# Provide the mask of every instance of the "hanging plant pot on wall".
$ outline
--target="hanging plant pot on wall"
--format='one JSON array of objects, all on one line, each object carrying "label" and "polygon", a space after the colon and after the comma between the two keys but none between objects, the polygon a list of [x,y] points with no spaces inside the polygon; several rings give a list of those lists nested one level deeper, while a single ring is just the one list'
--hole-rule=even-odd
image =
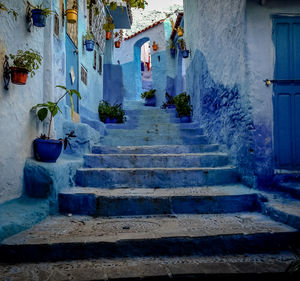
[{"label": "hanging plant pot on wall", "polygon": [[85,42],[86,50],[89,51],[93,51],[94,49],[94,44],[95,44],[94,40],[86,40]]},{"label": "hanging plant pot on wall", "polygon": [[108,32],[106,32],[106,40],[111,40],[112,34],[112,32],[110,31]]},{"label": "hanging plant pot on wall", "polygon": [[115,48],[120,48],[120,43],[121,42],[117,41],[115,43]]},{"label": "hanging plant pot on wall", "polygon": [[12,83],[19,85],[25,85],[27,80],[28,74],[28,70],[26,68],[14,67],[10,67],[11,73],[11,79]]},{"label": "hanging plant pot on wall", "polygon": [[156,51],[158,50],[158,45],[154,42],[152,46],[153,50]]},{"label": "hanging plant pot on wall", "polygon": [[174,57],[176,53],[176,49],[174,48],[169,50],[171,51],[170,52],[171,56],[173,56]]},{"label": "hanging plant pot on wall", "polygon": [[182,54],[183,58],[188,58],[189,54],[189,50],[182,50]]},{"label": "hanging plant pot on wall", "polygon": [[66,10],[67,22],[73,24],[77,22],[78,12],[76,9],[68,9]]},{"label": "hanging plant pot on wall", "polygon": [[33,25],[39,27],[45,27],[46,25],[46,14],[45,16],[42,9],[34,9],[31,11],[32,17]]},{"label": "hanging plant pot on wall", "polygon": [[178,27],[177,31],[178,37],[182,37],[183,35],[183,31],[182,27]]}]

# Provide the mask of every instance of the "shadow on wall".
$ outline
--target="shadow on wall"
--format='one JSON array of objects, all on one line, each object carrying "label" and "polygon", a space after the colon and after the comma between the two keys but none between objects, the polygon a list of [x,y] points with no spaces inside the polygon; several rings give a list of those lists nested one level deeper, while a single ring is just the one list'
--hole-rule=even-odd
[{"label": "shadow on wall", "polygon": [[253,133],[255,130],[251,116],[248,110],[248,100],[240,95],[240,87],[237,85],[230,89],[226,88],[224,85],[215,83],[209,72],[205,56],[198,49],[195,53],[193,60],[187,71],[187,79],[189,86],[188,90],[191,94],[192,99],[192,103],[194,107],[194,117],[203,127],[212,142],[226,144],[229,150],[230,156],[234,164],[236,164],[244,182],[249,185],[255,184],[256,180],[256,173],[254,169],[254,161],[258,161],[254,157],[254,142]]}]

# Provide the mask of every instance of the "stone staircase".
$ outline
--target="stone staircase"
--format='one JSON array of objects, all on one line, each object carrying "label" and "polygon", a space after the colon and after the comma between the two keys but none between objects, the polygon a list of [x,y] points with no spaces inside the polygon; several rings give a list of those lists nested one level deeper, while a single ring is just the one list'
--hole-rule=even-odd
[{"label": "stone staircase", "polygon": [[173,123],[175,119],[172,112],[170,114],[158,108],[136,107],[128,109],[130,119],[126,125],[108,125],[108,133],[101,141],[101,145],[94,146],[91,154],[84,155],[84,167],[77,169],[76,180],[77,186],[60,192],[58,196],[60,215],[51,217],[30,229],[5,240],[0,247],[0,262],[48,262],[108,258],[117,258],[203,256],[276,253],[286,250],[292,245],[299,246],[297,238],[298,232],[295,228],[273,220],[261,213],[263,203],[268,200],[256,190],[247,187],[240,183],[235,167],[230,164],[228,155],[221,150],[219,144],[209,144],[202,130],[193,124],[183,124]]}]

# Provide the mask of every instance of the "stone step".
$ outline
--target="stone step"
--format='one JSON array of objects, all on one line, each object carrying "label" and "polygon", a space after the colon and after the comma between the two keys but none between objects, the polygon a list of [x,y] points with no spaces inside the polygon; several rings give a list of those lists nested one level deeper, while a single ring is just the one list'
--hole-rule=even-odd
[{"label": "stone step", "polygon": [[198,153],[215,152],[219,150],[219,144],[209,144],[207,145],[157,145],[149,146],[151,145],[143,146],[117,146],[95,145],[92,149],[92,153],[101,154],[147,154],[170,153],[176,154],[187,153]]},{"label": "stone step", "polygon": [[84,156],[84,166],[87,168],[114,168],[131,168],[154,167],[164,167],[168,168],[177,167],[209,167],[224,166],[228,164],[228,157],[226,153],[191,153],[187,154],[88,154]]},{"label": "stone step", "polygon": [[100,142],[104,145],[110,145],[114,146],[123,145],[127,146],[130,145],[166,145],[171,144],[169,145],[175,144],[179,145],[184,144],[208,144],[208,140],[207,136],[202,135],[198,136],[189,136],[181,137],[169,135],[158,135],[142,136],[138,136],[124,135],[121,137],[117,138],[113,136],[107,136],[101,138]]},{"label": "stone step", "polygon": [[110,188],[117,187],[178,187],[194,186],[215,185],[234,183],[238,180],[235,168],[231,166],[225,166],[216,168],[206,167],[202,168],[198,167],[182,168],[78,168],[76,175],[76,183],[78,186],[99,187],[106,187]]},{"label": "stone step", "polygon": [[227,186],[172,188],[158,189],[146,188],[101,189],[84,187],[69,188],[61,192],[58,197],[59,203],[59,211],[62,213],[68,213],[81,215],[102,216],[126,216],[147,215],[170,214],[207,214],[243,212],[246,211],[250,212],[260,210],[260,200],[264,200],[257,192],[242,185],[225,185]]},{"label": "stone step", "polygon": [[297,274],[287,276],[286,270],[290,264],[297,261],[295,254],[291,252],[285,252],[278,254],[257,254],[216,256],[150,257],[103,258],[88,260],[63,261],[43,263],[32,263],[4,264],[0,265],[0,276],[5,280],[48,280],[63,281],[67,280],[78,281],[105,281],[110,280],[121,281],[131,281],[142,280],[147,281],[178,280],[203,280],[208,281],[251,280],[260,281],[273,280],[271,281],[297,280]]},{"label": "stone step", "polygon": [[176,256],[199,255],[203,256],[260,253],[265,253],[269,252],[276,253],[283,250],[287,250],[292,243],[299,245],[299,240],[296,239],[298,233],[295,229],[273,221],[267,217],[257,213],[233,213],[231,214],[180,215],[174,217],[150,217],[132,218],[128,217],[118,218],[96,218],[80,216],[62,216],[50,217],[30,229],[4,240],[0,247],[0,262],[36,262],[74,260],[100,258],[162,256]]}]

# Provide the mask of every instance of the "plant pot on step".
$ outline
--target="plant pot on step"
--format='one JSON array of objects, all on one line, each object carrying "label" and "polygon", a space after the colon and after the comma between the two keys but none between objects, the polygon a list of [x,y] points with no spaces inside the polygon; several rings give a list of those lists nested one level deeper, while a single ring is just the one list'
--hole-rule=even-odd
[{"label": "plant pot on step", "polygon": [[28,74],[28,70],[26,68],[16,67],[10,67],[11,73],[11,79],[12,83],[19,85],[25,85],[27,80]]},{"label": "plant pot on step", "polygon": [[153,106],[153,108],[156,104],[156,97],[155,96],[151,98],[145,98],[145,102],[144,105],[147,106]]},{"label": "plant pot on step", "polygon": [[180,119],[180,123],[190,123],[191,121],[191,117],[189,116],[181,116]]},{"label": "plant pot on step", "polygon": [[120,48],[120,43],[121,42],[117,41],[115,43],[115,48]]},{"label": "plant pot on step", "polygon": [[117,118],[111,118],[107,117],[105,121],[105,123],[109,123],[113,124],[117,123]]},{"label": "plant pot on step", "polygon": [[30,12],[32,13],[32,17],[33,25],[39,27],[45,27],[46,25],[46,17],[43,13],[43,10],[39,9],[34,9]]},{"label": "plant pot on step", "polygon": [[78,12],[77,10],[73,9],[68,9],[66,10],[67,22],[73,24],[77,22]]},{"label": "plant pot on step", "polygon": [[59,156],[60,156],[62,149],[62,141],[58,140],[50,139],[42,139],[36,138],[33,143],[35,160],[44,162],[55,163]]},{"label": "plant pot on step", "polygon": [[112,32],[110,31],[108,32],[106,32],[106,40],[111,40],[112,34]]},{"label": "plant pot on step", "polygon": [[94,49],[94,44],[95,44],[94,40],[86,40],[85,42],[86,50],[89,51],[93,51]]}]

